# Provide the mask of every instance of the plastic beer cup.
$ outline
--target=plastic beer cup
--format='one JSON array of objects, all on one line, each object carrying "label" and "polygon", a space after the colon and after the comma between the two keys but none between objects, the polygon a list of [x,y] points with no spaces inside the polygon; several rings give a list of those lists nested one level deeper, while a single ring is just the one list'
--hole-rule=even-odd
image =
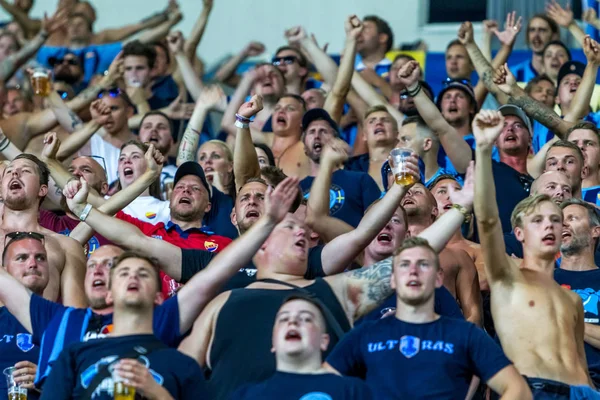
[{"label": "plastic beer cup", "polygon": [[394,177],[396,183],[407,186],[415,183],[415,177],[408,172],[406,160],[413,154],[413,150],[406,148],[395,148],[390,152],[391,160],[391,166]]},{"label": "plastic beer cup", "polygon": [[8,400],[27,400],[27,389],[19,386],[14,380],[13,374],[16,369],[13,365],[13,367],[8,367],[3,370],[3,372],[6,378],[7,384],[7,388]]}]

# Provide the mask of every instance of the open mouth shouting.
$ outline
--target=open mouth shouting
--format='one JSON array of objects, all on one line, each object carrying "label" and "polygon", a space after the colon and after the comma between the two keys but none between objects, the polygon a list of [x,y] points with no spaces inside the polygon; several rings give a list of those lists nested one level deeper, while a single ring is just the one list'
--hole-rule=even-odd
[{"label": "open mouth shouting", "polygon": [[132,177],[134,173],[133,169],[129,167],[125,167],[123,170],[123,176],[126,177]]},{"label": "open mouth shouting", "polygon": [[393,240],[392,236],[388,233],[380,233],[377,237],[376,239],[379,244],[387,245],[391,245],[393,241]]},{"label": "open mouth shouting", "polygon": [[542,242],[546,245],[551,246],[555,245],[556,241],[556,237],[555,235],[551,233],[552,234],[548,234],[542,238]]},{"label": "open mouth shouting", "polygon": [[136,283],[131,283],[127,285],[127,292],[139,292],[139,285]]},{"label": "open mouth shouting", "polygon": [[302,339],[302,337],[299,331],[295,329],[292,329],[288,330],[285,336],[285,341],[288,342],[300,342]]},{"label": "open mouth shouting", "polygon": [[245,216],[246,219],[257,219],[260,217],[260,213],[258,210],[258,209],[253,208],[246,211]]},{"label": "open mouth shouting", "polygon": [[19,190],[23,188],[23,184],[17,179],[14,179],[9,182],[9,190]]}]

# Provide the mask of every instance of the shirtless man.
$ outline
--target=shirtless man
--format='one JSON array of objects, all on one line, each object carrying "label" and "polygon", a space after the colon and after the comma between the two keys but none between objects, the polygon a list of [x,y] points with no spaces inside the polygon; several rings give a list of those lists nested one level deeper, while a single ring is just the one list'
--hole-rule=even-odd
[{"label": "shirtless man", "polygon": [[[275,370],[275,360],[270,354],[271,345],[270,334],[273,319],[282,300],[292,293],[290,287],[302,293],[310,292],[328,307],[336,323],[327,323],[332,347],[344,332],[350,330],[354,321],[369,312],[394,292],[390,287],[391,257],[372,266],[315,280],[308,280],[301,278],[307,267],[308,238],[304,224],[290,213],[276,228],[254,257],[254,262],[257,268],[257,279],[264,279],[251,284],[247,288],[224,292],[211,302],[196,321],[192,334],[180,345],[180,350],[193,357],[202,365],[211,369],[210,387],[215,399],[225,399],[233,391],[242,384],[268,378]],[[442,249],[446,241],[461,224],[465,216],[456,208],[450,211],[431,229],[423,233],[437,251]],[[470,208],[470,195],[468,191],[456,193],[456,203]],[[244,326],[244,334],[240,336],[238,328]]]},{"label": "shirtless man", "polygon": [[479,113],[473,121],[473,131],[476,141],[476,195],[475,210],[488,281],[493,295],[491,306],[497,332],[506,355],[527,379],[535,398],[552,392],[556,398],[569,399],[569,392],[577,398],[597,399],[600,395],[589,387],[593,385],[588,374],[584,346],[584,314],[581,299],[578,295],[560,287],[554,280],[555,256],[560,247],[563,217],[560,208],[546,195],[529,197],[519,203],[513,211],[511,221],[518,240],[524,244],[524,259],[520,267],[511,262],[505,252],[503,235],[496,203],[488,200],[497,196],[492,173],[491,156],[493,145],[503,129],[504,118],[499,112],[486,110]]},{"label": "shirtless man", "polygon": [[[485,273],[483,258],[480,245],[464,238],[461,230],[457,230],[453,237],[450,240],[447,247],[465,251],[470,256],[478,272],[480,291],[489,291],[489,287],[487,281]],[[454,206],[450,198],[450,187],[454,190],[460,190],[461,186],[453,175],[440,175],[434,180],[430,186],[430,191],[436,200],[438,212],[438,218]]]},{"label": "shirtless man", "polygon": [[[457,300],[460,304],[464,315],[467,320],[481,326],[482,313],[481,306],[481,295],[476,270],[473,261],[464,250],[445,248],[440,254],[441,265],[444,272],[444,285]],[[433,195],[421,184],[417,182],[408,192],[401,204],[407,212],[408,230],[409,236],[417,236],[425,229],[431,226],[438,216],[437,202]]]},{"label": "shirtless man", "polygon": [[44,293],[44,297],[53,301],[61,299],[64,304],[79,307],[86,307],[83,285],[85,273],[85,257],[82,247],[73,239],[53,232],[40,226],[38,222],[40,204],[48,191],[48,179],[49,173],[46,166],[34,156],[29,154],[23,154],[18,156],[8,165],[2,177],[2,194],[4,201],[4,214],[0,232],[3,242],[7,242],[12,232],[36,232],[44,235],[44,244],[48,254],[50,280]]}]

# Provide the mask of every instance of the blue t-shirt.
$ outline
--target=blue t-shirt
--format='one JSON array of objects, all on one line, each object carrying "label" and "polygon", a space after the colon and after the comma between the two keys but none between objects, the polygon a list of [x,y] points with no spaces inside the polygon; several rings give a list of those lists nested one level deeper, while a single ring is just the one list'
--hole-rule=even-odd
[{"label": "blue t-shirt", "polygon": [[[30,303],[30,315],[32,326],[32,335],[33,343],[42,347],[38,363],[38,374],[36,378],[36,385],[42,383],[49,373],[59,353],[72,343],[83,342],[93,339],[105,337],[112,331],[112,314],[101,315],[92,313],[90,309],[84,309],[68,307],[47,300],[37,295],[32,295]],[[170,347],[177,347],[182,336],[179,329],[180,324],[178,298],[175,296],[165,301],[162,305],[154,308],[153,322],[154,332],[161,341]]]},{"label": "blue t-shirt", "polygon": [[526,174],[522,174],[506,164],[505,163],[492,161],[492,168],[496,192],[496,200],[502,225],[503,232],[507,233],[512,231],[512,227],[510,222],[510,218],[513,210],[518,203],[529,196],[530,187],[533,181],[532,177]]},{"label": "blue t-shirt", "polygon": [[[32,336],[5,307],[0,307],[0,325],[1,329],[0,344],[0,371],[12,366],[21,361],[28,361],[37,364],[39,353],[39,347],[33,344]],[[0,400],[7,400],[7,382],[4,376],[0,376]],[[28,399],[39,399],[38,394],[34,391],[28,390]]]},{"label": "blue t-shirt", "polygon": [[538,75],[537,71],[533,67],[530,59],[528,59],[516,65],[510,67],[511,71],[515,77],[517,82],[523,82],[527,83]]},{"label": "blue t-shirt", "polygon": [[[571,271],[558,268],[554,270],[554,278],[560,285],[575,292],[582,298],[584,310],[584,318],[586,323],[590,323],[596,325],[600,325],[600,314],[599,310],[600,302],[600,269],[596,269],[587,271]],[[590,375],[596,386],[600,385],[600,350],[585,342],[585,348],[586,358]]]},{"label": "blue t-shirt", "polygon": [[[438,315],[464,320],[464,317],[460,308],[452,294],[443,286],[439,288],[436,288],[434,297],[435,301],[434,306],[434,310]],[[396,295],[394,294],[390,296],[374,310],[359,320],[355,322],[355,326],[363,322],[377,320],[381,319],[387,312],[395,311],[397,302]],[[393,315],[388,317],[393,318]]]},{"label": "blue t-shirt", "polygon": [[[45,384],[42,399],[63,400],[81,398],[102,366],[109,364],[131,352],[133,348],[147,350],[147,354],[138,356],[137,360],[148,368],[155,381],[169,392],[174,399],[180,399],[199,400],[208,398],[206,391],[202,370],[195,360],[174,349],[169,348],[162,343],[154,335],[132,335],[128,336],[114,337],[82,343],[75,343],[63,351],[57,360]],[[90,400],[112,400],[114,383],[110,375],[97,386]],[[148,349],[151,345],[155,349]]]},{"label": "blue t-shirt", "polygon": [[232,400],[250,399],[273,400],[365,400],[374,399],[367,385],[359,379],[344,377],[329,373],[325,374],[301,374],[282,372],[278,371],[270,378],[260,383],[254,384],[247,384],[236,390],[230,398]]},{"label": "blue t-shirt", "polygon": [[[329,205],[330,215],[342,220],[356,228],[364,214],[365,210],[376,200],[380,198],[381,192],[376,182],[366,173],[342,170],[338,170],[333,173],[330,188],[330,203]],[[305,198],[309,197],[310,191],[314,178],[309,176],[303,179],[300,183]]]},{"label": "blue t-shirt", "polygon": [[[438,153],[438,162],[439,166],[443,169],[449,174],[458,175],[458,173],[455,168],[450,159],[447,155],[443,147],[444,146],[440,146]],[[471,147],[472,151],[471,159],[474,159],[474,152],[476,147],[476,143],[475,138],[473,134],[469,134],[462,137],[467,143]],[[492,159],[496,161],[500,160],[498,149],[494,145],[492,152]]]},{"label": "blue t-shirt", "polygon": [[587,202],[600,206],[600,186],[592,186],[594,187],[582,188],[582,199]]},{"label": "blue t-shirt", "polygon": [[377,399],[457,399],[464,400],[473,375],[480,377],[483,381],[487,381],[510,363],[498,345],[482,330],[471,323],[441,316],[437,321],[419,324],[405,322],[392,317],[363,324],[349,332],[328,357],[326,361],[340,373],[365,379]]},{"label": "blue t-shirt", "polygon": [[205,213],[203,221],[205,226],[218,235],[230,238],[234,240],[239,236],[237,229],[231,222],[231,212],[234,206],[234,201],[230,196],[220,191],[213,186],[212,188],[211,205],[209,212]]},{"label": "blue t-shirt", "polygon": [[114,59],[122,49],[122,43],[116,42],[106,44],[90,45],[86,47],[77,49],[71,49],[67,47],[58,47],[44,46],[39,49],[37,53],[37,61],[44,66],[48,68],[52,68],[48,62],[49,58],[54,57],[59,58],[63,58],[67,52],[72,53],[79,57],[82,57],[84,63],[83,67],[84,75],[83,81],[87,84],[95,74],[102,74],[107,70]]}]

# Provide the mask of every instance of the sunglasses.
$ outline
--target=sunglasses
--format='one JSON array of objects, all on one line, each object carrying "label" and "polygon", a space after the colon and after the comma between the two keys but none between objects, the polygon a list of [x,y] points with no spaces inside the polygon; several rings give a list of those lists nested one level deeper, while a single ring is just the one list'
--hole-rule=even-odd
[{"label": "sunglasses", "polygon": [[283,57],[274,57],[272,60],[272,65],[277,66],[284,65],[290,65],[297,61],[297,57],[293,56],[287,56]]},{"label": "sunglasses", "polygon": [[458,79],[446,78],[446,80],[442,81],[443,86],[446,87],[453,83],[460,83],[466,85],[471,86],[471,81],[468,79]]},{"label": "sunglasses", "polygon": [[48,63],[51,67],[55,67],[56,65],[65,64],[72,66],[78,66],[80,62],[76,59],[70,58],[71,59],[61,58],[51,57],[48,59]]},{"label": "sunglasses", "polygon": [[107,89],[98,93],[97,98],[100,99],[105,98],[103,97],[108,96],[112,98],[117,98],[121,97],[128,105],[135,109],[136,108],[129,98],[120,88],[116,87],[108,89]]},{"label": "sunglasses", "polygon": [[[6,250],[13,242],[18,241],[25,239],[33,239],[38,241],[44,244],[44,239],[45,239],[44,235],[37,232],[25,232],[18,231],[14,232],[10,232],[5,234],[5,238],[4,253]],[[7,238],[10,240],[6,241],[6,239]]]}]

